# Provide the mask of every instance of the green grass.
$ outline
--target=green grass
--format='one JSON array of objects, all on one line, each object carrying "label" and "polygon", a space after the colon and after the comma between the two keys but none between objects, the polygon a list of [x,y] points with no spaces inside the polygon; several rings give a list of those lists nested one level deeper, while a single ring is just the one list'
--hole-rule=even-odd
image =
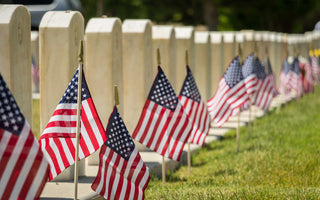
[{"label": "green grass", "polygon": [[236,154],[236,148],[235,131],[231,131],[227,133],[224,140],[218,142],[214,142],[201,149],[198,153],[192,156],[192,165],[190,178],[187,174],[187,167],[183,166],[174,173],[170,173],[167,177],[167,182],[164,186],[161,181],[153,177],[148,186],[145,195],[146,199],[320,199],[320,146],[320,88],[316,88],[315,94],[306,95],[298,102],[294,101],[282,108],[279,113],[273,112],[257,121],[256,126],[252,127],[251,132],[251,137],[248,139],[246,127],[241,128],[240,143],[240,152]]}]

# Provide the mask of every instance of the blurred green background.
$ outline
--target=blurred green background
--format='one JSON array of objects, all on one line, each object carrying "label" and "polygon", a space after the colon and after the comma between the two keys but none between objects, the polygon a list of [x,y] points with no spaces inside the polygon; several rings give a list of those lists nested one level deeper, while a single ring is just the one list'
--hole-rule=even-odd
[{"label": "blurred green background", "polygon": [[316,22],[320,20],[320,0],[157,0],[89,0],[81,0],[83,13],[87,21],[93,17],[104,15],[111,17],[118,17],[123,20],[131,18],[132,19],[146,18],[160,24],[174,23],[188,25],[206,25],[210,31],[238,30],[243,29],[265,30],[292,33],[304,33],[302,32],[313,30]]}]

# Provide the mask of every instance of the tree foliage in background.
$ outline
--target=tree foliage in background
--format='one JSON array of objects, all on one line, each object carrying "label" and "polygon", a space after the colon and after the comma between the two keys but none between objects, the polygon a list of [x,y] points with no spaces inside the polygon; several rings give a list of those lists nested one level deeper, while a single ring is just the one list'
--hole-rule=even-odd
[{"label": "tree foliage in background", "polygon": [[210,30],[238,30],[243,29],[266,30],[292,33],[293,32],[298,33],[313,30],[315,23],[320,20],[320,0],[270,0],[266,1],[258,0],[176,0],[163,0],[159,1],[149,0],[93,0],[89,1],[85,0],[81,0],[84,13],[86,20],[103,14],[112,17],[118,17],[123,20],[126,19],[137,19],[146,18],[160,24],[177,23],[187,25],[207,25]]}]

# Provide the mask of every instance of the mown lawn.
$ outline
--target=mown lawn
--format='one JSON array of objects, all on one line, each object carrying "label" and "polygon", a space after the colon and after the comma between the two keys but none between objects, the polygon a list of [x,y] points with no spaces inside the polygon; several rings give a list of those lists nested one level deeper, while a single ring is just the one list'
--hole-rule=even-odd
[{"label": "mown lawn", "polygon": [[222,141],[211,143],[192,156],[192,161],[191,176],[187,176],[187,167],[183,166],[174,173],[167,175],[167,182],[164,186],[161,181],[153,177],[146,190],[145,198],[148,199],[320,199],[320,88],[317,88],[314,94],[305,95],[299,102],[294,101],[281,108],[280,113],[273,112],[257,121],[256,126],[252,127],[251,137],[247,138],[247,127],[241,128],[240,147],[240,152],[236,154],[236,148],[235,131],[228,132]]}]

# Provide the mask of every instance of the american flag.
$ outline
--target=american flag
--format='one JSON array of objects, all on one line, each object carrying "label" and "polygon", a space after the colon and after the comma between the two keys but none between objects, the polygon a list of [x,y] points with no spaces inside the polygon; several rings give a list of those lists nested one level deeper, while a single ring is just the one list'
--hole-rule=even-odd
[{"label": "american flag", "polygon": [[192,129],[192,124],[184,110],[184,109],[174,91],[173,88],[166,77],[160,66],[158,68],[158,73],[153,84],[145,104],[139,121],[133,133],[132,137],[152,150],[159,153],[160,155],[179,161],[184,146],[188,139]]},{"label": "american flag", "polygon": [[271,81],[267,77],[264,67],[261,63],[258,57],[255,60],[255,67],[258,80],[257,85],[257,90],[255,94],[254,95],[252,103],[257,106],[266,111],[268,109],[273,97],[273,89]]},{"label": "american flag", "polygon": [[179,99],[184,108],[184,109],[187,114],[193,125],[193,128],[189,138],[189,142],[200,145],[203,145],[204,143],[210,127],[210,121],[209,114],[207,110],[206,106],[202,100],[201,96],[192,74],[188,66],[187,67],[187,75],[183,84],[179,97]]},{"label": "american flag", "polygon": [[271,59],[267,58],[265,64],[267,71],[267,78],[271,80],[270,81],[272,88],[272,92],[274,98],[277,94],[278,96],[278,93],[276,85],[275,77],[271,66],[270,60]]},{"label": "american flag", "polygon": [[114,109],[109,119],[106,132],[107,140],[101,148],[100,153],[100,160],[98,173],[91,187],[96,192],[107,199],[144,199],[144,191],[148,184],[150,178],[150,174],[148,169],[145,165],[135,145],[118,112],[115,106]]},{"label": "american flag", "polygon": [[253,53],[249,55],[245,61],[242,67],[242,71],[246,88],[248,94],[250,98],[251,98],[254,93],[256,92],[257,88],[257,75],[255,69],[254,55]]},{"label": "american flag", "polygon": [[231,63],[227,69],[224,75],[220,80],[218,89],[216,93],[212,98],[207,101],[208,109],[211,117],[216,123],[220,127],[227,121],[230,116],[236,113],[235,110],[239,109],[240,106],[248,101],[249,101],[249,97],[247,93],[240,63],[239,58],[240,57],[236,57]]},{"label": "american flag", "polygon": [[320,70],[319,61],[317,57],[316,56],[312,56],[310,59],[310,61],[312,72],[313,79],[318,83],[320,83]]},{"label": "american flag", "polygon": [[303,93],[303,89],[302,80],[300,75],[299,60],[298,58],[294,58],[293,63],[291,65],[289,73],[290,74],[290,78],[288,84],[289,82],[289,87],[297,92],[297,98],[301,97],[302,93]]},{"label": "american flag", "polygon": [[[74,163],[75,159],[76,131],[77,104],[78,76],[78,70],[77,70],[67,88],[61,100],[55,110],[39,140],[42,149],[50,165],[50,181],[64,170]],[[81,131],[79,145],[79,159],[85,158],[97,150],[106,140],[106,135],[96,110],[86,83],[85,78],[83,74],[82,81],[82,97],[81,101],[82,105],[81,112]]]},{"label": "american flag", "polygon": [[38,199],[45,184],[48,178],[49,170],[49,165],[42,152],[37,141],[32,132],[28,123],[24,117],[1,75],[0,76],[0,124],[0,199]]},{"label": "american flag", "polygon": [[289,75],[290,69],[290,65],[287,59],[285,59],[282,66],[282,70],[280,74],[280,81],[279,90],[280,94],[283,94],[288,101],[290,97],[290,87],[288,85],[290,77],[290,73]]},{"label": "american flag", "polygon": [[303,87],[303,91],[306,93],[311,92],[313,92],[313,84],[312,69],[309,61],[304,61],[299,63],[299,66],[301,70],[301,74]]}]

